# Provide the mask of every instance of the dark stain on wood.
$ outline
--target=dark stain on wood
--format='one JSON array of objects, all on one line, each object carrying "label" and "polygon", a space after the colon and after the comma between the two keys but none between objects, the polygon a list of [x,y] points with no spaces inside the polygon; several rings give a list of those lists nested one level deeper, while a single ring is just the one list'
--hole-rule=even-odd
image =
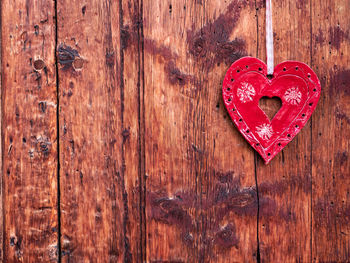
[{"label": "dark stain on wood", "polygon": [[[227,65],[231,65],[232,63],[246,54],[244,40],[237,38],[231,41],[230,40],[230,35],[234,28],[240,16],[241,8],[237,8],[239,0],[235,0],[227,8],[226,12],[222,14],[212,22],[209,23],[199,30],[187,30],[187,42],[189,47],[189,51],[193,56],[206,65],[207,69],[208,70],[217,64],[223,62]],[[245,7],[246,2],[239,2]]]},{"label": "dark stain on wood", "polygon": [[170,47],[160,44],[154,40],[146,38],[144,40],[144,51],[156,55],[160,60],[163,63],[167,61],[173,60],[179,57],[178,56],[178,55],[171,50]]},{"label": "dark stain on wood", "polygon": [[215,235],[215,241],[214,241],[218,246],[223,248],[225,249],[229,249],[232,247],[238,248],[239,241],[235,234],[236,232],[235,226],[232,224],[228,224],[219,230]]},{"label": "dark stain on wood", "polygon": [[106,52],[106,65],[110,67],[114,67],[116,58],[115,59],[115,55],[114,51],[108,51],[110,52]]},{"label": "dark stain on wood", "polygon": [[296,7],[299,9],[304,9],[305,6],[307,1],[305,0],[297,0],[296,3]]},{"label": "dark stain on wood", "polygon": [[342,42],[346,40],[349,40],[349,32],[344,32],[339,25],[338,26],[332,27],[330,27],[329,32],[329,44],[338,50],[339,50]]},{"label": "dark stain on wood", "polygon": [[62,65],[64,70],[69,70],[67,69],[73,68],[73,62],[74,62],[76,58],[80,58],[79,52],[71,47],[64,44],[60,44],[58,48],[58,62]]},{"label": "dark stain on wood", "polygon": [[350,84],[350,70],[348,69],[339,69],[341,70],[336,70],[333,74],[333,70],[330,74],[331,78],[330,79],[330,89],[329,87],[330,96],[350,96],[350,88],[349,90]]},{"label": "dark stain on wood", "polygon": [[15,252],[15,256],[17,260],[22,261],[23,261],[23,257],[22,242],[23,242],[22,237],[21,235],[18,235],[10,237],[10,246],[13,247],[14,247]]},{"label": "dark stain on wood", "polygon": [[330,200],[326,198],[322,199],[318,199],[314,208],[315,225],[316,229],[320,229],[326,225],[323,224],[330,225],[334,225],[335,221],[337,221],[337,225],[341,225],[341,226],[345,227],[350,225],[350,205],[345,205],[341,202],[334,203],[334,200]]},{"label": "dark stain on wood", "polygon": [[130,44],[131,40],[131,36],[132,34],[130,33],[130,29],[128,25],[124,25],[121,30],[120,32],[121,48],[123,49],[127,48]]},{"label": "dark stain on wood", "polygon": [[51,143],[48,139],[47,137],[38,137],[40,138],[35,138],[35,143],[37,147],[37,152],[45,157],[48,157],[50,153],[51,149]]},{"label": "dark stain on wood", "polygon": [[129,137],[130,135],[130,133],[129,129],[124,129],[122,133],[124,143]]},{"label": "dark stain on wood", "polygon": [[337,106],[335,113],[336,119],[341,121],[345,121],[346,123],[350,124],[350,116],[349,116],[350,114],[345,112],[345,111],[342,110],[338,107]]},{"label": "dark stain on wood", "polygon": [[150,205],[152,218],[158,221],[168,224],[173,225],[177,225],[183,231],[187,232],[193,229],[194,226],[191,217],[182,206],[187,206],[194,201],[188,198],[191,196],[186,195],[186,199],[179,193],[176,194],[174,198],[163,197],[158,193],[149,193],[148,198]]},{"label": "dark stain on wood", "polygon": [[173,52],[170,48],[164,45],[159,45],[153,40],[149,39],[145,39],[144,42],[145,51],[153,54],[157,56],[158,60],[162,63],[164,63],[164,69],[167,74],[168,78],[170,84],[175,85],[183,86],[190,83],[194,84],[198,83],[197,78],[193,75],[182,72],[176,65],[175,61],[178,56],[177,54]]},{"label": "dark stain on wood", "polygon": [[40,90],[42,86],[42,76],[41,72],[37,71],[38,70],[33,70],[31,73],[31,78],[36,82],[37,86],[36,86],[38,90]]},{"label": "dark stain on wood", "polygon": [[167,73],[169,80],[170,83],[174,85],[178,85],[183,86],[189,83],[193,83],[195,79],[195,77],[189,74],[184,73],[180,71],[180,69],[176,67],[175,62],[171,60],[171,61],[168,62],[165,67],[165,72]]},{"label": "dark stain on wood", "polygon": [[348,152],[346,151],[342,151],[344,152],[339,152],[336,154],[335,161],[339,166],[344,166],[344,164],[346,164],[348,160]]},{"label": "dark stain on wood", "polygon": [[326,40],[326,39],[322,30],[320,28],[317,35],[316,33],[315,35],[314,35],[316,43],[321,44],[323,44]]},{"label": "dark stain on wood", "polygon": [[295,175],[297,176],[292,176],[287,178],[283,178],[278,181],[276,181],[272,183],[262,182],[259,186],[259,193],[264,196],[264,195],[268,195],[283,196],[290,187],[293,187],[297,189],[301,189],[307,194],[311,193],[311,177],[308,175]]},{"label": "dark stain on wood", "polygon": [[[214,177],[217,178],[214,189],[214,193],[210,195],[213,198],[203,200],[200,207],[197,199],[193,193],[189,192],[177,192],[171,197],[165,196],[161,192],[153,193],[149,192],[147,196],[149,205],[147,209],[149,209],[152,219],[163,223],[176,226],[181,231],[182,241],[187,245],[193,245],[194,235],[197,223],[189,211],[194,209],[206,214],[211,211],[215,210],[213,221],[206,236],[200,236],[206,239],[206,253],[210,252],[213,246],[217,246],[223,248],[228,249],[232,247],[238,247],[238,240],[235,234],[236,226],[232,223],[225,226],[220,225],[225,216],[232,212],[239,216],[245,216],[252,217],[256,216],[257,210],[257,201],[255,188],[247,189],[241,188],[239,180],[233,177],[233,172],[221,173],[223,172],[214,172]],[[268,206],[271,211],[271,202],[268,200],[262,206],[266,211]],[[269,215],[274,213],[267,211],[263,214]]]},{"label": "dark stain on wood", "polygon": [[[213,187],[214,191],[205,199],[199,201],[193,192],[176,192],[171,196],[167,196],[165,191],[153,192],[148,192],[147,197],[148,209],[150,218],[158,222],[174,226],[178,229],[182,242],[189,248],[194,249],[195,244],[194,241],[200,238],[202,244],[199,253],[199,257],[205,262],[205,257],[215,258],[214,252],[214,248],[223,251],[233,248],[240,249],[244,244],[240,243],[236,233],[239,226],[231,222],[227,224],[223,223],[225,218],[232,213],[237,217],[243,218],[255,218],[257,214],[258,205],[256,189],[252,188],[242,188],[239,179],[233,175],[233,171],[225,172],[226,173],[213,171],[212,174],[216,180]],[[282,220],[287,222],[295,220],[296,215],[288,210],[288,208],[279,208],[273,200],[268,197],[260,197],[260,216],[268,218],[274,221]],[[206,224],[205,234],[196,232],[196,225],[199,224],[198,218],[193,216],[193,210],[207,217],[211,215],[210,223]]]}]

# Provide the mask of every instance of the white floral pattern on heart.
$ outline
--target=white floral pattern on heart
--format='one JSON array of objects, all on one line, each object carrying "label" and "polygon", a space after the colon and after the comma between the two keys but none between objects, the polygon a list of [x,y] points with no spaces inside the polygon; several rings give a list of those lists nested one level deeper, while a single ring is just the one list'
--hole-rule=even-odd
[{"label": "white floral pattern on heart", "polygon": [[285,93],[284,95],[284,99],[289,103],[293,105],[296,105],[300,103],[301,101],[302,95],[298,88],[296,87],[292,87],[294,88],[289,88]]},{"label": "white floral pattern on heart", "polygon": [[244,82],[241,87],[237,89],[237,95],[239,98],[241,102],[245,103],[249,101],[252,101],[254,96],[255,96],[256,92],[253,86],[248,83]]},{"label": "white floral pattern on heart", "polygon": [[272,136],[273,134],[273,130],[270,124],[266,124],[266,123],[256,127],[257,133],[261,138],[265,140],[269,140]]}]

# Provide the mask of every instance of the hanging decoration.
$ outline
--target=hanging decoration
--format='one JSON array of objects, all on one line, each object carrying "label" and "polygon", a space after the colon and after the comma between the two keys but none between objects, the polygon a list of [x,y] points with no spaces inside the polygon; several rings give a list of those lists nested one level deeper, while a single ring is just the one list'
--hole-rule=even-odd
[{"label": "hanging decoration", "polygon": [[[231,118],[241,133],[252,147],[260,154],[267,164],[297,135],[307,122],[311,116],[317,104],[320,97],[321,87],[320,82],[317,76],[309,66],[301,62],[293,61],[286,61],[274,67],[273,33],[272,24],[271,0],[266,0],[266,39],[267,65],[262,61],[256,58],[250,57],[245,57],[240,59],[233,63],[227,72],[223,84],[223,100]],[[271,121],[266,114],[259,106],[259,100],[263,97],[267,97],[271,98],[276,97],[280,98],[283,105]]]}]

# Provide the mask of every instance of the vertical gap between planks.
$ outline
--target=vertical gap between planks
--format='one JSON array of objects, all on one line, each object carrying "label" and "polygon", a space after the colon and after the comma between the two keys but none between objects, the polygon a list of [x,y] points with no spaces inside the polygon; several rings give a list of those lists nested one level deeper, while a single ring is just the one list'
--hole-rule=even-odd
[{"label": "vertical gap between planks", "polygon": [[59,129],[60,131],[59,114],[60,105],[59,96],[59,77],[58,58],[57,54],[58,40],[58,23],[57,0],[55,0],[54,5],[55,19],[55,51],[54,49],[56,76],[56,94],[57,98],[56,113],[56,125],[57,147],[57,211],[58,237],[57,244],[58,250],[57,248],[58,254],[58,262],[61,262],[61,211],[61,207],[60,178],[60,136]]},{"label": "vertical gap between planks", "polygon": [[[124,211],[123,216],[123,234],[124,254],[124,258],[123,262],[132,262],[132,255],[130,249],[130,245],[129,240],[127,236],[127,226],[129,218],[128,203],[128,197],[126,189],[125,180],[125,171],[126,167],[125,154],[125,140],[123,139],[121,146],[121,157],[122,161],[121,168],[121,182],[123,203],[123,207]],[[124,127],[124,100],[125,96],[124,91],[124,47],[123,39],[124,38],[120,37],[120,44],[119,42],[120,48],[120,94],[121,128],[121,134],[123,133]],[[123,9],[122,0],[119,0],[119,31],[121,37],[124,29]]]},{"label": "vertical gap between planks", "polygon": [[[123,17],[122,0],[119,0],[119,26],[120,44],[119,42],[120,50],[120,96],[121,126],[121,133],[123,132],[124,124],[124,54],[122,38],[123,22]],[[125,190],[124,192],[125,187],[124,174],[125,176],[124,169],[125,163],[124,142],[121,145],[122,164],[121,167],[121,178],[123,202],[124,207],[123,224],[123,233],[124,241],[123,239],[124,247],[124,258],[123,262],[126,262],[126,254],[128,247],[127,249],[126,234],[127,230],[126,229],[126,222],[125,222],[127,209],[125,203]]]},{"label": "vertical gap between planks", "polygon": [[143,0],[139,0],[138,3],[138,69],[138,115],[138,140],[139,162],[139,185],[140,199],[139,204],[140,222],[140,250],[141,248],[140,261],[142,262],[146,262],[146,214],[145,210],[146,206],[146,186],[145,163],[145,131],[144,98],[144,43],[143,20]]},{"label": "vertical gap between planks", "polygon": [[[199,157],[199,160],[196,160],[198,167],[199,183],[200,188],[199,193],[199,210],[200,230],[201,234],[199,240],[199,247],[197,260],[200,262],[204,261],[206,254],[206,249],[200,250],[203,244],[203,240],[205,240],[206,236],[205,216],[203,212],[203,169],[205,169],[203,166],[203,159]],[[195,136],[195,140],[199,145],[201,149],[205,152],[205,143],[201,145],[202,139],[200,135],[197,142],[196,138],[198,136],[196,133],[199,129],[202,130],[203,126],[203,117],[204,119],[203,112],[201,107],[201,103],[202,93],[209,95],[205,90],[208,86],[206,82],[203,86],[204,92],[200,92],[198,98],[198,106],[199,110],[198,115],[199,128],[198,130],[198,126],[194,132]],[[200,28],[203,28],[206,23],[207,25],[207,13],[206,15],[207,6],[206,8],[207,0],[202,2],[203,19]],[[202,67],[200,72],[204,71]],[[195,191],[198,193],[198,190]]]},{"label": "vertical gap between planks", "polygon": [[0,141],[0,153],[1,157],[0,162],[1,175],[0,180],[0,188],[1,194],[0,192],[1,202],[1,209],[0,214],[1,212],[0,219],[1,220],[0,227],[1,227],[0,231],[2,231],[2,235],[0,237],[0,243],[2,252],[0,252],[0,263],[1,261],[2,263],[5,258],[5,217],[3,212],[4,206],[4,201],[3,180],[2,176],[3,176],[2,170],[3,172],[3,148],[2,150],[4,136],[3,135],[3,120],[2,116],[3,110],[2,96],[3,92],[2,81],[3,77],[2,64],[2,60],[3,56],[2,51],[3,51],[2,46],[2,0],[0,3],[0,75],[1,73],[0,80],[0,132],[1,136]]},{"label": "vertical gap between planks", "polygon": [[[260,206],[259,197],[258,184],[257,165],[257,157],[258,159],[257,153],[258,152],[254,151],[254,166],[255,182],[256,186],[257,206],[257,246],[256,257],[257,263],[260,263],[261,259],[260,258],[260,250],[259,231],[259,218]],[[257,47],[256,52],[256,56],[258,59],[259,47],[259,28],[258,11],[257,4],[256,0],[255,0],[256,18],[257,34],[256,39]]]},{"label": "vertical gap between planks", "polygon": [[257,207],[257,248],[256,255],[257,263],[260,263],[261,260],[260,255],[260,249],[259,232],[259,221],[260,209],[259,194],[258,185],[257,168],[257,160],[258,156],[256,152],[254,154],[254,166],[255,180],[256,186],[257,204],[258,204]]},{"label": "vertical gap between planks", "polygon": [[[313,161],[313,128],[312,115],[310,118],[310,179],[310,188],[311,186],[310,193],[310,262],[312,262],[313,254],[312,248],[313,238],[313,191],[312,183],[313,177],[312,173]],[[312,10],[312,0],[310,0],[309,5],[310,3],[310,65],[312,69],[313,67],[313,51],[312,46],[313,48],[313,44],[312,17],[313,15]]]}]

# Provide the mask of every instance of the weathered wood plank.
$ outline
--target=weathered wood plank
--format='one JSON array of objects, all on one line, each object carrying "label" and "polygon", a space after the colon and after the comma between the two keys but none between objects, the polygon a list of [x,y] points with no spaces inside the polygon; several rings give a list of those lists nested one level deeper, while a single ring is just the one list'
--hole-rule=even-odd
[{"label": "weathered wood plank", "polygon": [[[266,166],[261,158],[257,158],[257,174],[259,189],[259,243],[261,262],[310,262],[311,258],[311,144],[311,121],[309,121],[302,130],[288,146]],[[295,1],[281,0],[283,1],[273,1],[274,52],[276,65],[286,60],[295,60],[310,64],[310,45],[311,41],[310,22],[310,1]],[[258,1],[259,39],[259,57],[265,61],[266,55],[265,36],[265,1]],[[277,111],[279,105],[265,105],[267,111]]]},{"label": "weathered wood plank", "polygon": [[[55,51],[55,1],[15,1],[3,0],[1,4],[1,47],[2,101],[1,112],[2,187],[0,209],[0,261],[13,262],[43,262],[58,261],[58,231],[62,233],[62,262],[235,262],[310,262],[346,262],[350,256],[350,205],[349,122],[350,108],[349,84],[350,20],[347,12],[350,2],[345,0],[274,1],[275,63],[292,58],[312,65],[322,82],[322,97],[313,117],[300,134],[266,167],[233,125],[221,100],[221,82],[230,64],[243,55],[258,56],[265,61],[265,1],[236,0],[224,1],[150,1],[76,1],[58,0],[59,129],[60,138],[57,146],[57,105]],[[57,183],[58,153],[60,164],[61,229],[58,224],[57,207]],[[145,180],[147,180],[147,217],[143,215]],[[276,105],[265,101],[262,106],[269,112],[276,112]],[[259,199],[255,183],[256,175],[258,181]],[[257,235],[260,247],[257,254]]]},{"label": "weathered wood plank", "polygon": [[146,213],[147,231],[147,262],[165,261],[170,262],[225,262],[229,257],[232,262],[256,262],[256,233],[257,203],[254,173],[254,153],[233,126],[224,108],[221,96],[222,82],[226,71],[233,61],[246,54],[256,55],[256,25],[254,1],[236,1],[226,3],[222,1],[176,1],[172,2],[144,1],[145,93],[145,143],[147,183],[147,209]]},{"label": "weathered wood plank", "polygon": [[15,1],[3,0],[1,4],[2,26],[2,47],[2,139],[4,152],[2,173],[3,177],[4,219],[5,225],[4,242],[4,259],[8,262],[46,262],[57,261],[58,228],[57,207],[57,152],[56,105],[57,97],[56,90],[55,41],[54,2],[45,0],[31,1]]},{"label": "weathered wood plank", "polygon": [[62,258],[63,262],[79,261],[100,262],[128,262],[137,261],[140,256],[139,188],[138,183],[139,176],[137,147],[138,141],[138,103],[137,80],[138,62],[135,58],[133,52],[137,52],[137,27],[130,21],[137,8],[132,1],[91,1],[85,2],[59,0],[58,5],[58,54],[60,66],[59,75],[60,105],[60,120],[61,204]]},{"label": "weathered wood plank", "polygon": [[129,213],[125,230],[130,244],[130,249],[133,255],[130,258],[130,262],[142,262],[141,257],[144,252],[144,245],[141,241],[141,234],[143,222],[141,216],[142,211],[141,206],[141,191],[143,191],[143,185],[144,181],[141,177],[141,142],[144,138],[141,137],[141,115],[140,111],[143,103],[141,99],[142,93],[142,67],[141,62],[142,58],[141,37],[141,30],[142,22],[140,14],[140,3],[136,0],[122,1],[123,19],[122,32],[122,46],[124,54],[124,84],[124,102],[123,125],[123,143],[125,158],[125,193],[129,196],[124,201],[128,208]]},{"label": "weathered wood plank", "polygon": [[350,164],[349,157],[350,147],[349,143],[350,131],[350,43],[350,20],[348,12],[350,8],[350,2],[346,0],[327,1],[312,0],[312,30],[313,34],[312,49],[312,62],[322,83],[322,92],[319,105],[312,119],[312,158],[313,162],[312,169],[312,231],[313,235],[312,242],[312,257],[315,262],[347,262],[350,258]]},{"label": "weathered wood plank", "polygon": [[[257,26],[255,1],[229,1],[225,4],[218,1],[205,1],[204,6],[206,23],[201,29],[204,34],[204,40],[209,44],[208,53],[212,52],[215,57],[207,62],[202,62],[199,56],[195,56],[194,63],[199,64],[200,69],[196,74],[207,76],[207,79],[202,77],[202,89],[200,93],[199,110],[205,122],[205,134],[201,131],[200,127],[194,127],[197,138],[204,137],[199,147],[203,148],[204,158],[203,157],[204,170],[202,177],[201,193],[203,201],[201,219],[203,237],[200,244],[205,248],[203,258],[198,258],[204,262],[257,262],[257,212],[258,204],[254,171],[254,152],[232,123],[222,100],[222,82],[229,67],[235,60],[242,56],[255,56],[257,48]],[[195,36],[197,40],[202,37],[198,30]],[[218,62],[216,66],[210,63]]]},{"label": "weathered wood plank", "polygon": [[[4,258],[3,257],[4,239],[3,241],[4,235],[4,226],[3,221],[4,223],[3,196],[3,183],[2,158],[2,143],[3,139],[2,134],[3,136],[2,129],[2,102],[0,98],[0,134],[1,132],[0,146],[0,157],[1,155],[0,162],[1,171],[0,182],[0,262],[3,262]],[[2,53],[0,50],[0,70],[1,74],[0,79],[0,97],[1,99],[2,97],[2,77],[3,73],[2,68]],[[2,30],[2,22],[0,18],[0,48],[2,48],[2,40],[1,42],[2,36],[1,32]],[[0,15],[1,13],[2,7],[0,3]]]}]

